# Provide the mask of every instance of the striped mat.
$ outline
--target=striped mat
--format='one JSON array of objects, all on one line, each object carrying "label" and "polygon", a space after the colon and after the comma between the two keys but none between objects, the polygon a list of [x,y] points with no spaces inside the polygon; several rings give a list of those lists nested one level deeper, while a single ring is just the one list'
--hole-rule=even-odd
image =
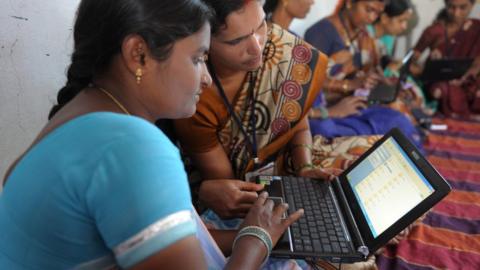
[{"label": "striped mat", "polygon": [[448,181],[452,187],[452,192],[430,211],[426,217],[419,225],[414,227],[410,234],[397,245],[388,246],[377,259],[377,267],[382,270],[391,270],[455,269],[480,269],[480,123],[447,119],[435,119],[434,123],[447,125],[448,129],[444,131],[437,131],[431,132],[425,145],[425,149],[429,160]]}]

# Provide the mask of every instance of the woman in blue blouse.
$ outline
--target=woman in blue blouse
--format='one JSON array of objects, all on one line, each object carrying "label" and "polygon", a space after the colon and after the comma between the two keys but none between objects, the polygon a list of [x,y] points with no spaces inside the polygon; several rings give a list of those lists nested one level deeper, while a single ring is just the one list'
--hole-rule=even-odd
[{"label": "woman in blue blouse", "polygon": [[[194,113],[202,85],[210,84],[211,80],[204,63],[210,40],[210,10],[199,0],[168,0],[158,1],[136,0],[84,0],[80,3],[74,29],[74,48],[65,86],[58,92],[58,104],[52,108],[48,122],[27,151],[12,165],[6,176],[4,190],[0,197],[0,269],[110,269],[116,267],[142,269],[219,269],[257,268],[287,227],[302,215],[300,211],[282,220],[287,205],[275,206],[265,193],[261,194],[244,221],[238,234],[212,235],[219,244],[220,249],[198,219],[192,205],[186,176],[177,148],[152,124],[156,119],[188,117]],[[227,263],[223,255],[232,253]]]},{"label": "woman in blue blouse", "polygon": [[310,115],[310,126],[312,134],[330,138],[345,136],[384,134],[394,127],[399,128],[419,146],[421,142],[417,131],[409,119],[401,113],[386,106],[367,106],[362,95],[356,92],[372,89],[381,81],[385,80],[381,71],[379,58],[375,50],[375,40],[371,38],[366,30],[366,26],[375,22],[384,9],[386,0],[345,0],[339,2],[337,9],[332,15],[321,20],[310,27],[305,34],[305,40],[329,56],[329,65],[328,78],[324,85],[322,94],[318,96]]}]

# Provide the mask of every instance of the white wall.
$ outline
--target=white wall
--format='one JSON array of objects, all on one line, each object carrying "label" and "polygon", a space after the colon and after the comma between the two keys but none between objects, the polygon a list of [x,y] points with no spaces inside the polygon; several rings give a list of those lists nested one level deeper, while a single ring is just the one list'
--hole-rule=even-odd
[{"label": "white wall", "polygon": [[74,13],[79,1],[53,0],[48,1],[32,0],[0,0],[0,143],[0,178],[1,180],[9,164],[27,148],[46,121],[48,112],[55,100],[57,91],[65,81],[65,73],[72,45],[71,31],[74,18]]},{"label": "white wall", "polygon": [[[75,10],[79,1],[55,0],[46,1],[34,0],[0,0],[0,133],[0,178],[1,180],[9,164],[28,147],[34,137],[46,122],[48,112],[55,100],[57,91],[64,83],[66,70],[72,45],[71,31]],[[336,4],[336,0],[317,0],[306,19],[293,21],[292,30],[302,35],[309,26],[326,15],[331,14]],[[412,33],[412,42],[416,40],[425,26],[427,26],[443,4],[443,0],[412,0],[421,12],[417,28]],[[479,17],[480,9],[477,5],[473,15]]]}]

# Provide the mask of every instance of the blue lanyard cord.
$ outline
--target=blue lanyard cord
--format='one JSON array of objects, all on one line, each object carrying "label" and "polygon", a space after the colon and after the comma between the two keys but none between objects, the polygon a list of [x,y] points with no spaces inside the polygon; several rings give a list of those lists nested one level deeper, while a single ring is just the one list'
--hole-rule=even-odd
[{"label": "blue lanyard cord", "polygon": [[250,104],[249,104],[251,112],[248,123],[250,125],[252,132],[252,136],[249,136],[237,114],[234,111],[233,107],[230,103],[220,82],[211,63],[208,60],[207,65],[213,81],[216,86],[221,97],[223,101],[226,106],[229,113],[231,115],[250,146],[255,164],[255,168],[256,170],[257,161],[256,163],[258,152],[257,148],[256,131],[255,103],[254,87],[255,81],[255,76],[251,71],[246,75],[249,76],[249,82],[248,91]]}]

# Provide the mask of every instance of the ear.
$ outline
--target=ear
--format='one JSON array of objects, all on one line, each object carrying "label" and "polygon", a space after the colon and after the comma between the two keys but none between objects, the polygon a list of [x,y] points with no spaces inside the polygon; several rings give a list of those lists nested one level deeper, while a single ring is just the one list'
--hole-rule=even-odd
[{"label": "ear", "polygon": [[390,19],[386,13],[381,13],[380,16],[380,22],[384,25],[386,25],[390,23]]},{"label": "ear", "polygon": [[151,62],[151,55],[147,45],[144,39],[138,35],[134,34],[126,37],[122,43],[121,54],[124,63],[131,74],[135,76],[138,69],[142,69],[142,74],[146,74],[147,70],[146,71],[147,62]]}]

